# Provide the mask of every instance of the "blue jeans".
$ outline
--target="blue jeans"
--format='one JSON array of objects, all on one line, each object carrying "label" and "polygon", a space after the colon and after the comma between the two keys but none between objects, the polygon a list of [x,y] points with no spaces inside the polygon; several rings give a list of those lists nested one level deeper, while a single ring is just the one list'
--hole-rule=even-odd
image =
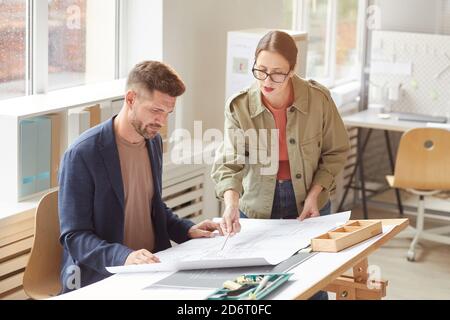
[{"label": "blue jeans", "polygon": [[[296,219],[299,215],[296,203],[292,182],[289,180],[281,183],[277,181],[275,192],[273,205],[272,210],[271,219]],[[327,292],[323,291],[319,291],[309,299],[312,300],[328,300],[328,296]],[[331,214],[331,203],[329,200],[326,205],[319,211],[321,216]],[[247,218],[246,214],[240,211],[240,218]]]},{"label": "blue jeans", "polygon": [[[281,183],[277,182],[274,196],[274,200],[273,204],[272,209],[271,219],[294,219],[298,218],[299,214],[295,198],[295,195],[292,183],[290,180]],[[330,201],[325,204],[325,206],[319,211],[321,216],[327,215],[331,214],[331,203]],[[240,215],[241,218],[248,218],[241,210]]]}]

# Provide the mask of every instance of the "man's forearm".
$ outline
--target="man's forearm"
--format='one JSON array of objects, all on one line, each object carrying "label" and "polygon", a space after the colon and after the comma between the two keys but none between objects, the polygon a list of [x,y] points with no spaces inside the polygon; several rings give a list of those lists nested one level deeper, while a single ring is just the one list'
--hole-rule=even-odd
[{"label": "man's forearm", "polygon": [[80,231],[76,232],[68,232],[62,236],[64,244],[73,259],[104,275],[110,275],[106,270],[106,267],[123,265],[127,257],[133,250],[119,243],[110,243],[100,238],[90,231]]}]

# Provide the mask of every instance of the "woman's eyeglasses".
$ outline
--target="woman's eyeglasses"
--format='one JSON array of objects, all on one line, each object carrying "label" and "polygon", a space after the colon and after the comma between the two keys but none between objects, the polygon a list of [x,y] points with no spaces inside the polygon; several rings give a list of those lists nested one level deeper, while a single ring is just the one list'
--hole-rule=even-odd
[{"label": "woman's eyeglasses", "polygon": [[281,73],[277,72],[273,73],[268,73],[263,70],[260,70],[253,67],[252,70],[252,72],[255,78],[259,80],[266,80],[269,76],[271,80],[276,83],[283,83],[286,79],[288,77],[289,73]]}]

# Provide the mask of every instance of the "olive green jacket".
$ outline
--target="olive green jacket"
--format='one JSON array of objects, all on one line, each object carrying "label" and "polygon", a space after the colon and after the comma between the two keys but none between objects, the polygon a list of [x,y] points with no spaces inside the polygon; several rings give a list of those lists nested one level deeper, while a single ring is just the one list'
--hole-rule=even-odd
[{"label": "olive green jacket", "polygon": [[[251,87],[230,98],[226,105],[225,112],[224,140],[217,152],[211,175],[216,184],[216,196],[222,200],[224,192],[230,189],[240,193],[240,209],[251,218],[270,219],[274,197],[278,168],[278,136],[271,135],[276,127],[273,115],[262,103],[260,90],[257,83]],[[291,175],[298,211],[302,211],[305,199],[311,186],[317,184],[324,188],[318,199],[318,208],[322,208],[329,200],[330,193],[335,187],[335,178],[344,167],[350,146],[346,129],[328,90],[313,80],[309,81],[293,76],[294,100],[293,106],[287,109],[286,136]],[[267,129],[265,133],[259,129]],[[270,141],[276,141],[275,145]]]}]

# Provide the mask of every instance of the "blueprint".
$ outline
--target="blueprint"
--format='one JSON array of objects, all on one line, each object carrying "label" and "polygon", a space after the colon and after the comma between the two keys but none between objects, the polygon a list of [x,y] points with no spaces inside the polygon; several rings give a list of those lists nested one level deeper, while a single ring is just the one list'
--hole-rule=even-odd
[{"label": "blueprint", "polygon": [[301,249],[309,246],[311,239],[329,231],[349,221],[351,211],[341,213],[307,219],[301,222],[297,220],[240,219],[241,227],[241,232],[228,239],[225,246],[223,247],[226,237],[217,235],[213,238],[194,239],[160,252],[156,254],[162,262],[151,264],[106,267],[109,273],[121,273],[169,271],[240,267],[276,265],[290,257]]}]

